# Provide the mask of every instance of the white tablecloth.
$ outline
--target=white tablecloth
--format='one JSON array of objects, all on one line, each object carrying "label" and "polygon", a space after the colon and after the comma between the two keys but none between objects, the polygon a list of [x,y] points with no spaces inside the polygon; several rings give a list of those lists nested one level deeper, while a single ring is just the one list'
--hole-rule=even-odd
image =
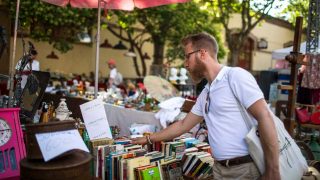
[{"label": "white tablecloth", "polygon": [[131,125],[135,123],[142,124],[151,124],[156,125],[158,130],[161,129],[160,121],[155,118],[155,113],[151,112],[140,111],[133,109],[127,109],[122,107],[114,106],[109,104],[105,104],[105,107],[108,121],[110,126],[118,126],[120,129],[120,136],[128,136],[130,135],[130,131],[129,129]]}]

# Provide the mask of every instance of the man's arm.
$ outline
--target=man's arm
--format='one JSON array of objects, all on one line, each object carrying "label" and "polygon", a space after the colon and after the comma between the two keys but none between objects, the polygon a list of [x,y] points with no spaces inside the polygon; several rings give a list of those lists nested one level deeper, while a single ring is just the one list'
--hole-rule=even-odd
[{"label": "man's arm", "polygon": [[260,139],[264,153],[265,157],[266,169],[265,173],[262,177],[262,179],[271,179],[275,180],[280,179],[279,162],[279,144],[278,144],[276,128],[271,115],[267,106],[267,104],[264,99],[260,99],[248,108],[248,110],[258,122],[258,128],[260,136]]},{"label": "man's arm", "polygon": [[[190,112],[184,119],[173,124],[159,132],[155,133],[150,136],[150,140],[153,142],[163,141],[172,139],[181,135],[187,132],[203,120],[203,117],[199,116],[196,115]],[[139,138],[133,139],[132,143],[135,144],[145,144],[148,142],[147,141],[146,137],[143,137]]]}]

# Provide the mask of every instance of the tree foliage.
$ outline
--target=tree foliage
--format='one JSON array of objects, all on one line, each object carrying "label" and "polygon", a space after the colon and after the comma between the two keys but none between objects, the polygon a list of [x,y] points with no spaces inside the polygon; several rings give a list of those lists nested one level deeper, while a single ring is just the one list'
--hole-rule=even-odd
[{"label": "tree foliage", "polygon": [[[91,28],[95,25],[96,17],[96,10],[88,9],[84,9],[72,8],[69,6],[65,7],[61,7],[45,3],[39,0],[24,0],[20,2],[19,24],[21,28],[29,29],[30,33],[29,34],[30,37],[38,41],[48,41],[55,48],[62,52],[66,52],[72,49],[72,44],[79,41],[77,35],[85,30],[85,28]],[[5,0],[5,3],[10,10],[11,14],[12,21],[14,22],[16,9],[16,1]]]},{"label": "tree foliage", "polygon": [[309,0],[289,0],[289,2],[288,6],[284,9],[282,13],[284,16],[281,17],[285,19],[286,19],[293,24],[295,24],[296,17],[301,16],[304,18],[303,26],[306,27],[307,25],[307,19],[309,10]]},{"label": "tree foliage", "polygon": [[[193,2],[170,5],[144,9],[137,9],[133,12],[113,11],[118,16],[118,24],[130,34],[134,36],[132,44],[139,44],[139,46],[142,50],[144,42],[153,42],[153,66],[156,69],[151,69],[151,74],[160,74],[165,57],[170,61],[180,58],[183,59],[183,52],[180,43],[181,38],[191,33],[195,33],[205,31],[217,37],[218,41],[220,40],[220,28],[214,25],[215,21],[209,15],[206,11],[202,11],[197,3]],[[144,30],[137,33],[134,28],[137,24],[142,26]],[[221,50],[219,54],[220,57],[224,56],[225,52],[223,46],[219,43]],[[165,47],[167,48],[166,53],[165,55]]]},{"label": "tree foliage", "polygon": [[[181,38],[187,34],[205,31],[215,36],[218,40],[220,47],[219,57],[223,57],[225,53],[220,41],[220,27],[216,24],[221,23],[225,31],[226,40],[230,54],[229,64],[236,65],[239,53],[244,42],[252,30],[266,17],[270,10],[274,5],[275,0],[256,1],[244,0],[195,0],[188,3],[163,6],[145,9],[137,9],[131,12],[127,12],[115,10],[111,12],[117,15],[119,27],[126,31],[126,36],[121,37],[131,43],[130,46],[137,51],[141,58],[143,54],[143,45],[147,42],[152,42],[154,47],[153,64],[155,66],[161,67],[165,58],[170,61],[179,58],[183,58],[181,47],[179,45]],[[62,52],[66,52],[72,48],[72,44],[78,41],[76,35],[83,31],[85,27],[90,28],[94,27],[96,20],[96,10],[88,9],[79,9],[68,6],[64,8],[48,4],[38,0],[26,0],[21,1],[19,18],[21,27],[30,27],[30,37],[39,41],[47,41]],[[307,13],[307,6],[304,0],[290,0],[290,4],[286,10],[299,14],[296,12]],[[241,27],[236,29],[230,27],[230,20],[235,13],[241,14]],[[14,20],[15,15],[16,1],[5,0]],[[137,59],[134,60],[138,75],[145,75],[146,70],[143,57],[142,59],[143,71],[139,73]],[[140,24],[144,30],[140,31],[136,31],[135,25]],[[116,32],[113,27],[113,33],[120,38],[120,34]],[[112,26],[107,28],[111,30]]]},{"label": "tree foliage", "polygon": [[[203,4],[203,8],[207,10],[217,21],[221,22],[225,30],[225,34],[228,47],[230,53],[228,61],[232,66],[236,66],[238,62],[238,57],[242,47],[244,43],[248,37],[251,31],[265,18],[266,18],[269,12],[273,8],[277,8],[274,5],[275,0],[254,1],[246,0],[238,1],[240,0],[200,0]],[[241,26],[238,28],[234,28],[230,23],[230,19],[236,14],[241,14]]]},{"label": "tree foliage", "polygon": [[[143,45],[147,42],[152,42],[154,46],[153,64],[160,67],[163,63],[164,57],[171,61],[179,58],[183,58],[183,52],[179,44],[181,38],[187,34],[205,31],[213,35],[220,41],[219,26],[214,25],[214,19],[210,17],[206,11],[202,11],[196,2],[190,2],[190,3],[170,5],[145,9],[137,9],[131,12],[127,12],[116,10],[110,11],[118,16],[118,23],[121,28],[125,30],[124,36],[121,37],[131,43],[129,45],[137,51],[141,58],[143,54]],[[29,36],[38,41],[46,41],[62,52],[66,52],[72,49],[72,44],[78,41],[77,35],[86,28],[93,28],[96,24],[96,10],[88,9],[79,9],[68,6],[64,8],[53,5],[37,0],[25,0],[20,2],[20,9],[19,20],[21,28],[26,28],[30,31]],[[12,21],[15,17],[16,1],[5,0],[6,5],[10,9]],[[137,58],[134,60],[138,76],[145,75],[146,71],[145,63],[142,57],[143,70],[139,73]],[[219,57],[224,56],[225,52],[219,41],[220,47]],[[138,24],[142,25],[144,31],[139,31],[134,27]],[[114,34],[120,38],[120,34],[115,31],[114,27],[108,26],[109,30],[113,29]]]}]

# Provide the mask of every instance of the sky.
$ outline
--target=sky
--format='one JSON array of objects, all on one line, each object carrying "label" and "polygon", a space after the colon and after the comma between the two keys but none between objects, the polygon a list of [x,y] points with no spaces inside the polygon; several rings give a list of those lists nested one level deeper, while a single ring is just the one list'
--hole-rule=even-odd
[{"label": "sky", "polygon": [[269,13],[269,15],[274,16],[276,16],[288,6],[289,2],[289,0],[284,0],[284,1],[282,0],[281,2],[278,0],[276,0],[275,3],[274,7],[279,6],[278,10],[277,8],[272,8]]},{"label": "sky", "polygon": [[[269,12],[269,16],[270,15],[274,17],[278,17],[276,16],[280,14],[278,13],[280,13],[288,6],[289,2],[289,0],[275,0],[273,7]],[[255,3],[260,3],[265,4],[265,0],[253,0],[252,3],[254,2]],[[279,8],[276,8],[277,7]]]}]

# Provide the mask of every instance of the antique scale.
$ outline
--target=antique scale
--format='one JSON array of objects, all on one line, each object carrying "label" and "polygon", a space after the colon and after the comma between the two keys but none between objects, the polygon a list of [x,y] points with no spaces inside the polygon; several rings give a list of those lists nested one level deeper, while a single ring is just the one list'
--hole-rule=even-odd
[{"label": "antique scale", "polygon": [[22,132],[19,117],[19,108],[0,108],[0,179],[12,177],[18,177],[20,174],[20,168],[19,164],[20,160],[26,156],[25,146],[24,144]]}]

